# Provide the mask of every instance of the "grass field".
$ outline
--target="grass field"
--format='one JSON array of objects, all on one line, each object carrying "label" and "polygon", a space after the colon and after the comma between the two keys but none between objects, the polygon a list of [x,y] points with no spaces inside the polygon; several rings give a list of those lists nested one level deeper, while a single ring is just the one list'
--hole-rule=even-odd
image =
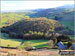
[{"label": "grass field", "polygon": [[[33,45],[31,46],[38,48],[47,47],[48,45],[47,46],[48,40],[27,40],[23,42],[26,43],[24,42],[29,42]],[[21,46],[23,49],[24,45],[24,44]]]},{"label": "grass field", "polygon": [[75,39],[75,36],[73,35],[69,35],[73,38],[71,39]]},{"label": "grass field", "polygon": [[[1,46],[3,46],[8,47],[6,46],[10,45],[10,47],[15,47],[19,46],[22,42],[22,40],[18,39],[10,39],[6,40],[4,39],[0,39],[1,41]],[[23,42],[31,42],[33,47],[34,46],[37,48],[46,47],[47,45],[47,41],[49,40],[27,40]],[[23,45],[20,47],[25,47]]]},{"label": "grass field", "polygon": [[46,47],[47,45],[47,41],[49,40],[28,40],[16,39],[11,39],[10,36],[9,38],[7,34],[2,33],[1,35],[0,33],[0,41],[1,39],[0,43],[1,45],[0,46],[6,46],[6,48],[9,44],[11,48],[12,47],[16,47],[22,44],[21,48],[22,47],[23,47],[24,44],[22,43],[27,42],[31,42],[32,44],[32,46],[34,46],[38,48],[42,47]]},{"label": "grass field", "polygon": [[7,35],[9,34],[1,33],[0,36],[0,46],[5,46],[6,48],[9,44],[10,47],[15,47],[20,45],[23,41],[22,39],[12,39]]},{"label": "grass field", "polygon": [[[17,39],[11,39],[13,40],[9,39],[8,40],[2,39],[0,39],[1,41],[1,46],[3,46],[7,47],[9,44],[9,47],[15,47],[20,45],[22,41],[20,39],[20,41]],[[16,41],[15,42],[15,40],[16,40]]]},{"label": "grass field", "polygon": [[[47,47],[45,46],[47,46],[48,40],[29,40],[17,39],[10,39],[12,38],[8,37],[8,34],[6,34],[2,33],[1,35],[0,33],[0,43],[1,45],[0,46],[6,46],[6,48],[9,44],[10,47],[16,47],[20,45],[22,46],[20,47],[24,47],[24,43],[27,42],[31,42],[33,44],[31,45],[37,48]],[[75,37],[74,36],[70,36],[73,38],[71,39],[75,39]]]},{"label": "grass field", "polygon": [[71,21],[67,22],[69,21],[61,21],[59,22],[65,26],[63,27],[68,27],[72,30],[74,30],[74,22],[69,22]]}]

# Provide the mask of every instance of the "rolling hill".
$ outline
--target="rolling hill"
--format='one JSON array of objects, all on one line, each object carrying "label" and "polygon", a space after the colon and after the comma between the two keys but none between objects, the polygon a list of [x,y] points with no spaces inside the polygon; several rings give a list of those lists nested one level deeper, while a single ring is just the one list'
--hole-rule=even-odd
[{"label": "rolling hill", "polygon": [[[63,23],[65,27],[70,27],[71,30],[74,30],[74,13],[75,11],[73,7],[75,6],[73,5],[63,5],[65,6],[61,6],[56,8],[42,9],[35,12],[37,13],[29,14],[27,15],[31,17],[31,18],[35,18],[38,17],[36,18],[42,17],[46,17],[50,19],[53,19],[59,21],[62,25]],[[71,8],[71,6],[72,6],[72,7]],[[68,8],[67,9],[67,7],[68,7]]]},{"label": "rolling hill", "polygon": [[[44,8],[40,9],[28,10],[21,10],[13,12],[9,12],[3,13],[0,14],[1,19],[0,23],[1,21],[0,26],[0,27],[7,26],[8,26],[17,22],[26,18],[34,18],[35,19],[36,18],[45,17],[49,19],[52,19],[57,21],[61,24],[63,24],[63,25],[67,30],[67,28],[73,32],[74,30],[74,15],[75,9],[74,11],[73,5],[65,5],[58,7],[54,8],[42,9]],[[68,8],[67,9],[67,7],[68,7]]]},{"label": "rolling hill", "polygon": [[60,23],[55,20],[49,19],[43,17],[39,18],[32,18],[24,19],[13,24],[7,27],[4,28],[12,32],[20,33],[20,34],[25,32],[23,31],[29,32],[30,31],[43,32],[45,33],[48,32],[54,31],[55,29],[61,27],[62,28],[64,27],[60,24],[58,24]]}]

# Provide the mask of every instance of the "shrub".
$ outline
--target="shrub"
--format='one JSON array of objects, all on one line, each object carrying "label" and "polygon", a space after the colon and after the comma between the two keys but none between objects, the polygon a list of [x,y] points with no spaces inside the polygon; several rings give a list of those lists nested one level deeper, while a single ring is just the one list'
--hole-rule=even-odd
[{"label": "shrub", "polygon": [[63,35],[65,34],[62,35],[57,37],[57,42],[61,41],[65,42],[63,41],[67,41],[67,42],[72,40],[69,35]]},{"label": "shrub", "polygon": [[38,35],[43,35],[43,32],[38,32]]},{"label": "shrub", "polygon": [[17,37],[17,34],[14,32],[10,32],[9,35],[11,37]]},{"label": "shrub", "polygon": [[53,40],[49,40],[48,43],[48,48],[53,48],[54,46],[54,41]]},{"label": "shrub", "polygon": [[54,20],[55,18],[55,20],[59,20],[63,18],[62,16],[55,16]]},{"label": "shrub", "polygon": [[57,39],[54,34],[54,32],[51,37],[52,41],[53,39],[54,45],[56,45],[57,41]]},{"label": "shrub", "polygon": [[31,34],[27,33],[23,35],[23,39],[29,40],[30,36],[30,35]]},{"label": "shrub", "polygon": [[10,47],[9,43],[7,46],[8,47]]},{"label": "shrub", "polygon": [[24,48],[27,50],[32,50],[32,46],[33,47],[31,42],[27,41],[29,42],[25,42],[24,44]]},{"label": "shrub", "polygon": [[30,34],[33,34],[33,31],[29,31]]}]

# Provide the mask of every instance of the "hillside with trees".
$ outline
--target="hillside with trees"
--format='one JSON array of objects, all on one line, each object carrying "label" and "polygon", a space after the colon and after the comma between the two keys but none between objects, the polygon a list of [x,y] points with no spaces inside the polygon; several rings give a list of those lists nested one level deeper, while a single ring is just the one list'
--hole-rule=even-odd
[{"label": "hillside with trees", "polygon": [[[45,50],[44,48],[48,49],[46,50],[54,49],[54,51],[61,49],[65,50],[72,49],[72,46],[75,42],[75,38],[74,33],[75,35],[74,31],[75,33],[74,26],[74,15],[75,11],[73,7],[73,5],[65,5],[61,6],[52,8],[48,7],[50,8],[39,8],[35,9],[29,8],[31,9],[25,9],[25,5],[24,8],[23,6],[24,10],[21,8],[17,10],[16,11],[14,7],[14,11],[13,8],[11,12],[11,10],[5,11],[1,11],[0,16],[0,44],[1,42],[0,47],[0,49],[4,48],[8,49],[7,48],[9,49],[12,48],[12,49],[16,48],[15,49],[20,51],[21,50],[29,51],[33,50],[34,52],[38,50],[42,50],[41,49]],[[61,47],[65,46],[64,47],[64,48]],[[7,9],[9,9],[8,7]]]},{"label": "hillside with trees", "polygon": [[74,26],[73,28],[74,24],[74,14],[75,10],[72,8],[64,8],[58,7],[60,8],[55,8],[45,9],[41,9],[37,11],[33,10],[33,11],[37,13],[29,14],[27,15],[30,16],[31,18],[35,18],[38,17],[36,18],[42,17],[46,17],[50,19],[53,19],[58,21],[66,27],[72,27],[69,29],[74,30]]},{"label": "hillside with trees", "polygon": [[[21,10],[13,12],[8,12],[2,13],[0,14],[1,20],[1,22],[0,27],[10,25],[8,24],[12,24],[20,20],[24,19],[28,17],[29,18],[34,18],[45,17],[49,19],[53,19],[59,21],[59,23],[63,24],[65,27],[66,28],[71,28],[69,29],[73,31],[74,29],[74,12],[75,12],[74,8],[70,8],[72,7],[68,8],[65,8],[62,6],[59,7],[55,8],[41,9],[25,10]],[[66,6],[70,7],[68,5]],[[65,5],[64,4],[64,6],[65,6]]]},{"label": "hillside with trees", "polygon": [[21,33],[19,34],[23,33],[24,34],[26,32],[33,31],[40,32],[38,31],[45,33],[49,32],[47,33],[55,31],[55,29],[61,27],[62,28],[64,27],[60,24],[59,23],[58,21],[50,19],[43,17],[39,18],[27,18],[17,22],[7,27],[4,28],[12,32]]},{"label": "hillside with trees", "polygon": [[[36,39],[39,38],[39,39],[44,39],[44,37],[48,37],[49,35],[53,33],[69,34],[69,35],[73,35],[74,33],[73,31],[67,28],[64,28],[64,26],[57,21],[52,19],[49,19],[44,17],[41,17],[41,18],[26,18],[26,19],[21,20],[9,26],[1,28],[1,32],[8,33],[10,37],[14,37],[15,38],[16,37],[16,38],[23,38],[24,39],[25,38],[25,39],[32,39],[33,38],[33,39]],[[32,36],[32,37],[31,36]],[[30,37],[31,37],[31,38]],[[48,39],[48,38],[47,39]]]}]

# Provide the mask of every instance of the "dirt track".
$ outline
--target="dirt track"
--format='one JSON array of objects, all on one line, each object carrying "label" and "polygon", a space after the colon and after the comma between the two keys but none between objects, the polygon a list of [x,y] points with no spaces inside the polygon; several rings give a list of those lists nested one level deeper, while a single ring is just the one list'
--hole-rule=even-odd
[{"label": "dirt track", "polygon": [[[2,55],[7,56],[62,56],[60,55],[59,54],[59,50],[45,50],[47,49],[43,50],[40,50],[28,51],[15,49],[0,49],[0,56],[4,56]],[[68,56],[69,56],[69,55],[68,54]]]},{"label": "dirt track", "polygon": [[23,50],[11,49],[0,49],[1,54],[0,52],[1,55],[7,55],[5,56],[10,55],[23,56],[29,56],[27,55],[36,56],[58,56],[58,54],[59,56],[58,51],[47,50],[39,51],[27,51]]}]

